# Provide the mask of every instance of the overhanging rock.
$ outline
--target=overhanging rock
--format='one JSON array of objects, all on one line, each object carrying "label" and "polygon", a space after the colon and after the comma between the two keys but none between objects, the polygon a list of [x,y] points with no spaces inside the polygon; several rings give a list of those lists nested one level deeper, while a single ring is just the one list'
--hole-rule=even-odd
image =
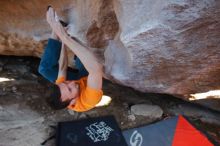
[{"label": "overhanging rock", "polygon": [[[220,1],[212,0],[185,0],[181,1],[173,0],[169,1],[157,0],[107,0],[97,0],[89,1],[73,0],[51,1],[32,0],[27,2],[21,1],[16,2],[12,1],[1,1],[0,16],[0,54],[7,55],[37,56],[40,57],[43,51],[43,46],[47,37],[49,37],[50,29],[46,22],[45,17],[46,6],[50,4],[57,10],[62,19],[71,24],[71,33],[85,43],[91,47],[105,67],[105,77],[120,84],[128,86],[140,91],[145,92],[165,93],[175,95],[187,100],[191,99],[190,94],[207,92],[207,91],[220,89],[220,5]],[[220,105],[219,96],[209,96],[209,100],[196,100],[204,103],[210,107],[219,110]]]}]

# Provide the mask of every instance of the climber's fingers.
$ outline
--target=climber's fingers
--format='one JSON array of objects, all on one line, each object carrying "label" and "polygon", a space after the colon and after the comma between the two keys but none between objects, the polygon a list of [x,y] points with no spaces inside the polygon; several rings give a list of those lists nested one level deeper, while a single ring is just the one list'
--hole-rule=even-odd
[{"label": "climber's fingers", "polygon": [[56,17],[56,13],[52,7],[49,7],[48,12],[47,10],[46,16],[47,22],[51,25],[56,21],[55,18],[56,20],[55,15]]}]

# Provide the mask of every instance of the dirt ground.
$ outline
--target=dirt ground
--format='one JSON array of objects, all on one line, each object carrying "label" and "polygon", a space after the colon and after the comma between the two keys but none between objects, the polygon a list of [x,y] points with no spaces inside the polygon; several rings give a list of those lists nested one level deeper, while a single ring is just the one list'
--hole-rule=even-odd
[{"label": "dirt ground", "polygon": [[[106,115],[114,115],[119,125],[122,130],[149,124],[180,114],[184,115],[191,123],[199,129],[216,145],[220,145],[220,114],[216,111],[211,110],[204,107],[183,101],[170,95],[147,93],[141,93],[130,88],[118,85],[107,80],[104,80],[103,86],[104,94],[112,98],[112,102],[107,106],[99,107],[84,113],[79,113],[67,110],[54,111],[48,107],[45,101],[45,95],[49,89],[49,83],[43,77],[38,74],[37,69],[40,60],[38,58],[24,57],[0,56],[0,146],[39,146],[46,139],[54,134],[54,129],[50,127],[60,121],[66,121],[84,119],[82,118],[96,117]],[[163,110],[163,114],[161,118],[138,116],[132,114],[130,110],[130,106],[141,103],[144,103],[152,105],[158,105]],[[53,139],[44,144],[47,146],[53,146],[55,140]],[[3,80],[8,78],[8,81]]]}]

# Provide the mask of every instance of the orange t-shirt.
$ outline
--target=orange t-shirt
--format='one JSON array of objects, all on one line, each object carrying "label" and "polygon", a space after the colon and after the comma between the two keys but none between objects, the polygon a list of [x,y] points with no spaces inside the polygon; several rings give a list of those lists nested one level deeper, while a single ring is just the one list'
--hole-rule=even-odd
[{"label": "orange t-shirt", "polygon": [[[100,101],[103,94],[103,91],[101,90],[94,89],[87,86],[87,77],[84,77],[79,80],[73,80],[78,83],[80,88],[80,95],[76,100],[75,104],[73,105],[69,105],[68,108],[69,109],[79,112],[82,112],[87,111],[95,107],[96,104]],[[56,84],[57,84],[61,83],[65,81],[65,78],[63,77],[61,77],[56,80]]]}]

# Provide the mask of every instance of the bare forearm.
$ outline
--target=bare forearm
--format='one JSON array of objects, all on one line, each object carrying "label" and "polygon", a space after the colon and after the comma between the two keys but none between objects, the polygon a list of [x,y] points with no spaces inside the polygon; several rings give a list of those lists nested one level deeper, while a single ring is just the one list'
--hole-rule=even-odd
[{"label": "bare forearm", "polygon": [[66,47],[65,49],[64,44],[62,44],[61,52],[60,55],[59,64],[59,68],[58,77],[62,77],[60,76],[65,77],[66,77],[68,63],[68,59]]},{"label": "bare forearm", "polygon": [[74,40],[70,37],[66,35],[63,35],[63,37],[61,37],[62,40],[79,58],[89,73],[95,73],[100,72],[102,71],[102,67],[100,63],[99,64],[97,59],[91,51],[83,45]]}]

